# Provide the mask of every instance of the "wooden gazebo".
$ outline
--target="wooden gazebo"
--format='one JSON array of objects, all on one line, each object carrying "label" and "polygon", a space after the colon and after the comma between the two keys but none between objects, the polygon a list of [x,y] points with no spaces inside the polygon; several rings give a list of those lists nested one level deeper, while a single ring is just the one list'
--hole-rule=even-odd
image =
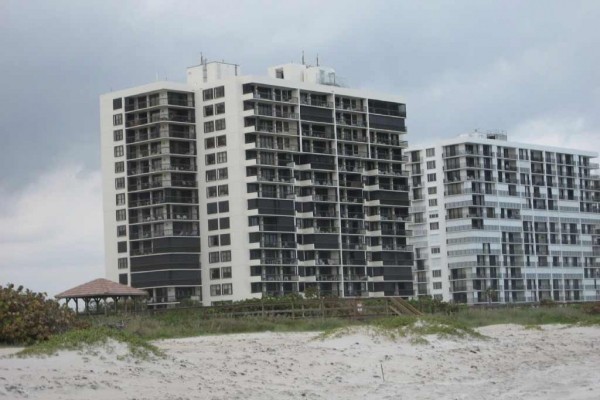
[{"label": "wooden gazebo", "polygon": [[[114,307],[116,312],[119,300],[125,300],[129,299],[133,300],[135,309],[136,300],[148,296],[148,292],[134,288],[105,279],[100,278],[75,287],[58,294],[55,297],[59,299],[65,299],[67,306],[71,300],[75,301],[76,312],[79,313],[78,304],[78,300],[83,300],[85,307],[85,312],[89,314],[89,304],[91,301],[95,302],[97,311],[101,300],[104,300],[105,307],[105,311],[108,312],[108,299],[112,299],[114,303]],[[128,305],[125,302],[125,307]]]}]

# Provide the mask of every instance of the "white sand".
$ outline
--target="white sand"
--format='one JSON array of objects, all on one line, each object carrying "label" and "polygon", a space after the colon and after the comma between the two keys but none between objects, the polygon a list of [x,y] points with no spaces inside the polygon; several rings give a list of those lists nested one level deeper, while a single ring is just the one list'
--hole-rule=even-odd
[{"label": "white sand", "polygon": [[[359,331],[337,338],[315,341],[316,333],[268,333],[213,336],[161,341],[156,343],[168,354],[166,358],[146,362],[118,356],[124,353],[122,346],[99,350],[96,354],[79,354],[71,351],[47,358],[0,358],[0,399],[159,399],[163,400],[192,399],[437,399],[600,399],[600,328],[547,326],[540,330],[528,330],[513,325],[499,325],[480,329],[490,340],[451,340],[431,338],[428,345],[414,345],[404,338],[395,342]],[[11,354],[15,349],[0,349],[0,354]]]}]

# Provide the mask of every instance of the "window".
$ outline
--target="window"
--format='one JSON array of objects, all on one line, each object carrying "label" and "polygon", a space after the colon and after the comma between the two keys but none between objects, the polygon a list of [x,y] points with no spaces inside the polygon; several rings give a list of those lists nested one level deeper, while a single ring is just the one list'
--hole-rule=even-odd
[{"label": "window", "polygon": [[210,133],[214,131],[214,121],[209,121],[204,123],[204,133]]},{"label": "window", "polygon": [[123,193],[119,193],[121,194],[116,194],[116,204],[117,206],[121,205],[125,205],[125,194]]},{"label": "window", "polygon": [[126,210],[124,209],[120,210],[116,210],[116,220],[118,221],[122,221],[126,220]]},{"label": "window", "polygon": [[221,257],[221,262],[230,262],[231,260],[231,251],[222,251],[221,254],[220,259]]},{"label": "window", "polygon": [[122,108],[122,98],[117,98],[113,99],[113,110],[117,110]]},{"label": "window", "polygon": [[231,267],[225,267],[221,268],[221,275],[223,279],[233,278],[232,277],[232,272]]},{"label": "window", "polygon": [[216,202],[212,202],[214,203],[207,203],[207,214],[214,214],[218,212],[218,206]]},{"label": "window", "polygon": [[215,247],[219,246],[219,236],[217,235],[210,235],[212,236],[208,236],[208,247]]},{"label": "window", "polygon": [[117,236],[120,237],[125,236],[126,234],[126,225],[120,225],[118,226],[117,227]]},{"label": "window", "polygon": [[428,148],[430,149],[426,149],[426,157],[431,157],[435,156],[435,148]]},{"label": "window", "polygon": [[440,254],[440,248],[438,247],[431,247],[431,254]]},{"label": "window", "polygon": [[436,180],[436,174],[434,173],[429,173],[431,174],[427,174],[427,178],[428,182],[435,182]]},{"label": "window", "polygon": [[211,296],[220,296],[221,294],[221,285],[217,284],[218,285],[210,285],[210,290]]},{"label": "window", "polygon": [[251,293],[261,293],[262,291],[262,283],[258,282],[254,282],[252,283],[251,284]]},{"label": "window", "polygon": [[215,111],[214,111],[216,115],[223,114],[225,113],[225,103],[217,103],[219,104],[215,104]]},{"label": "window", "polygon": [[221,87],[216,87],[214,90],[214,98],[220,98],[225,96],[225,93],[224,86],[219,86]]},{"label": "window", "polygon": [[118,269],[124,269],[128,268],[128,259],[126,258],[119,258],[118,261]]},{"label": "window", "polygon": [[122,161],[118,161],[120,162],[115,162],[115,173],[120,173],[124,172],[124,162]]},{"label": "window", "polygon": [[442,289],[442,283],[440,282],[433,282],[433,289],[437,290]]},{"label": "window", "polygon": [[429,218],[431,219],[436,218],[438,218],[438,213],[431,213],[433,214],[429,214]]},{"label": "window", "polygon": [[205,139],[205,149],[211,149],[215,147],[215,138],[213,137],[214,138],[209,138]]},{"label": "window", "polygon": [[437,200],[438,199],[429,199],[429,206],[436,206],[438,205]]},{"label": "window", "polygon": [[227,201],[223,201],[218,203],[219,205],[219,212],[221,213],[225,212],[229,212],[229,202]]},{"label": "window", "polygon": [[209,263],[218,263],[219,261],[219,252],[209,252]]},{"label": "window", "polygon": [[218,152],[216,155],[216,162],[219,163],[226,163],[227,161],[227,152],[225,151],[221,152]]},{"label": "window", "polygon": [[227,145],[226,137],[227,136],[224,135],[216,137],[216,146],[218,147],[222,147]]},{"label": "window", "polygon": [[221,168],[217,170],[217,175],[219,180],[226,179],[228,178],[228,169],[226,168]]},{"label": "window", "polygon": [[209,105],[204,107],[204,115],[205,117],[209,116],[213,116],[214,114],[214,109],[213,105]]},{"label": "window", "polygon": [[218,230],[219,228],[219,223],[218,219],[214,218],[216,219],[209,219],[208,222],[208,230],[211,231]]},{"label": "window", "polygon": [[220,119],[215,121],[215,130],[218,131],[226,129],[226,124],[225,119]]},{"label": "window", "polygon": [[230,227],[230,221],[229,217],[219,218],[219,225],[220,229],[229,229]]},{"label": "window", "polygon": [[430,230],[438,230],[439,228],[439,223],[437,222],[432,222],[434,223],[430,223]]},{"label": "window", "polygon": [[427,164],[427,169],[435,169],[436,165],[434,160],[432,161],[427,161],[426,166]]},{"label": "window", "polygon": [[203,90],[203,100],[205,101],[214,99],[213,98],[213,89],[205,89],[207,90]]},{"label": "window", "polygon": [[124,124],[123,123],[123,115],[121,114],[117,114],[113,115],[113,125],[115,126]]},{"label": "window", "polygon": [[115,146],[114,149],[114,156],[117,157],[122,157],[124,154],[124,149],[122,145],[118,146]]},{"label": "window", "polygon": [[218,188],[218,195],[221,196],[226,196],[229,194],[228,191],[228,185],[219,185]]},{"label": "window", "polygon": [[437,187],[433,186],[435,187],[430,187],[426,188],[428,189],[428,194],[437,194]]},{"label": "window", "polygon": [[435,278],[440,278],[441,276],[441,270],[432,270],[432,276]]},{"label": "window", "polygon": [[123,140],[123,130],[121,129],[117,130],[116,129],[113,133],[114,141],[118,141]]},{"label": "window", "polygon": [[231,245],[231,243],[230,234],[223,234],[221,235],[220,236],[220,245],[224,246]]},{"label": "window", "polygon": [[127,243],[126,241],[122,241],[117,243],[117,247],[118,253],[122,253],[127,252]]},{"label": "window", "polygon": [[125,188],[125,178],[123,177],[118,177],[120,178],[115,178],[115,188],[117,189],[121,189]]},{"label": "window", "polygon": [[206,171],[205,176],[206,174],[206,181],[209,182],[217,180],[217,171],[215,170],[208,170],[210,171]]},{"label": "window", "polygon": [[207,195],[207,198],[210,198],[217,197],[217,187],[215,186],[211,186],[213,187],[207,187],[206,191]]},{"label": "window", "polygon": [[208,154],[206,155],[205,156],[205,165],[212,165],[216,163],[216,155],[214,154]]},{"label": "window", "polygon": [[222,294],[225,295],[232,295],[232,284],[230,283],[226,284],[223,284],[222,287]]},{"label": "window", "polygon": [[220,268],[211,268],[210,271],[210,278],[211,280],[220,279]]}]

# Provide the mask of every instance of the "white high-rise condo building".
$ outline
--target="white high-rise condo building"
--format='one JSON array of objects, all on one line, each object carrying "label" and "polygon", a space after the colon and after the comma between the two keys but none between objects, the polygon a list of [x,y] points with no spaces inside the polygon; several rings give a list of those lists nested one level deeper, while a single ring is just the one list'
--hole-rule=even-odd
[{"label": "white high-rise condo building", "polygon": [[240,76],[238,65],[205,62],[187,70],[187,84],[158,82],[101,96],[101,128],[105,226],[106,267],[108,278],[149,291],[155,303],[166,304],[189,298],[208,304],[271,295],[307,293],[348,297],[413,295],[412,254],[405,225],[408,218],[408,178],[405,133],[405,104],[401,98],[338,86],[333,69],[292,64],[270,68],[267,77]]},{"label": "white high-rise condo building", "polygon": [[589,301],[600,299],[600,243],[597,235],[600,224],[600,188],[598,176],[593,173],[599,166],[591,161],[596,153],[520,143],[508,142],[505,133],[474,133],[443,142],[430,147],[410,148],[411,194],[411,227],[413,234],[409,241],[414,248],[415,295],[469,304],[496,302],[511,303],[541,301],[545,299],[559,301]]}]

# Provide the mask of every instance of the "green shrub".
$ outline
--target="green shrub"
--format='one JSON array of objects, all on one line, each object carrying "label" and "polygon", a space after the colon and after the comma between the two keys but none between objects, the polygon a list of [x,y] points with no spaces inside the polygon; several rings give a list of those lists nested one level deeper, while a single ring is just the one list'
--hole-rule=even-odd
[{"label": "green shrub", "polygon": [[591,315],[600,315],[600,303],[586,303],[582,305],[581,310],[585,313]]},{"label": "green shrub", "polygon": [[436,313],[451,314],[457,313],[460,309],[460,305],[453,303],[445,302],[441,300],[435,299],[429,296],[418,297],[418,298],[409,300],[410,304],[423,313],[436,314]]},{"label": "green shrub", "polygon": [[0,286],[0,343],[15,344],[28,344],[48,339],[51,335],[64,332],[78,325],[75,313],[66,306],[62,306],[55,300],[47,299],[45,293],[37,293],[19,286],[16,290],[13,284],[9,284],[5,287]]}]

